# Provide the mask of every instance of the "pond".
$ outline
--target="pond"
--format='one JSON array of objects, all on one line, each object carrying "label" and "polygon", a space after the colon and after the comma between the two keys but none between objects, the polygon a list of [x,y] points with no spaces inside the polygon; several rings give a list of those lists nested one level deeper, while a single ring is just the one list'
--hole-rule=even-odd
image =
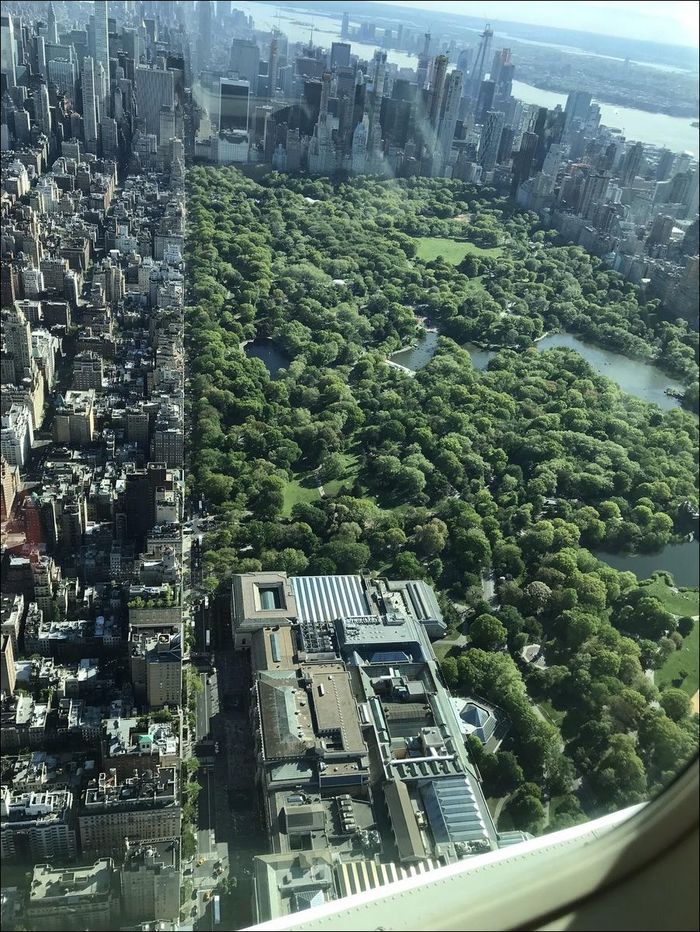
[{"label": "pond", "polygon": [[623,391],[636,396],[665,410],[670,410],[680,406],[678,399],[665,395],[665,388],[672,388],[683,391],[684,387],[681,383],[666,375],[657,367],[590,344],[571,334],[564,332],[548,336],[538,341],[536,345],[542,351],[557,347],[571,348],[583,356],[598,374],[606,376],[617,383]]},{"label": "pond", "polygon": [[669,544],[661,552],[654,554],[613,554],[602,552],[595,552],[596,557],[619,571],[631,571],[641,580],[648,579],[656,571],[665,570],[672,574],[678,587],[698,587],[700,583],[700,543],[697,539],[680,544]]},{"label": "pond", "polygon": [[250,358],[258,358],[264,363],[272,379],[278,378],[279,370],[288,368],[291,359],[270,339],[258,339],[248,342],[244,346],[244,353]]},{"label": "pond", "polygon": [[[416,345],[396,352],[389,357],[391,361],[414,372],[424,367],[433,357],[437,349],[439,334],[433,330],[424,331]],[[469,353],[474,368],[483,372],[487,367],[490,360],[497,354],[493,351],[481,348],[468,342],[461,347]]]},{"label": "pond", "polygon": [[414,372],[424,367],[433,357],[437,349],[439,334],[432,330],[426,330],[421,335],[417,343],[413,346],[398,351],[390,355],[391,361]]},{"label": "pond", "polygon": [[480,371],[486,371],[489,361],[497,354],[496,351],[484,349],[471,343],[467,343],[462,346],[469,354],[474,368]]}]

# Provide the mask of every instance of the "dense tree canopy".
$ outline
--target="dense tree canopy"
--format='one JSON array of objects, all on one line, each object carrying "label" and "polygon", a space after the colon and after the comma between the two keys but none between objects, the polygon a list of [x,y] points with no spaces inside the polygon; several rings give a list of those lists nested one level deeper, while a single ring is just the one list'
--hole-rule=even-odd
[{"label": "dense tree canopy", "polygon": [[[655,550],[680,537],[679,511],[697,506],[698,419],[680,408],[665,412],[623,393],[572,350],[536,351],[534,339],[561,326],[629,355],[663,359],[665,367],[689,383],[697,379],[696,337],[683,322],[664,322],[657,302],[641,303],[634,288],[578,247],[554,245],[532,214],[518,212],[487,189],[442,179],[384,181],[362,177],[345,182],[268,175],[258,184],[233,169],[193,168],[188,174],[188,308],[190,450],[188,484],[218,512],[217,528],[205,538],[205,579],[212,588],[235,572],[276,567],[292,573],[383,572],[398,578],[426,578],[438,589],[451,627],[461,624],[454,603],[469,614],[469,647],[442,665],[449,687],[496,702],[511,723],[505,747],[482,775],[497,790],[517,792],[508,808],[513,825],[541,827],[548,794],[565,799],[551,824],[566,824],[582,816],[576,792],[583,782],[588,813],[635,801],[659,787],[697,744],[697,725],[673,690],[661,697],[645,674],[692,631],[692,620],[680,622],[629,573],[619,573],[598,561],[591,550]],[[437,322],[441,335],[435,357],[412,378],[387,364],[388,355],[419,335],[418,314]],[[483,248],[499,244],[500,256],[470,251],[461,265],[417,259],[416,236],[458,237]],[[261,360],[246,357],[244,342],[269,338],[289,361],[273,378]],[[470,340],[500,348],[485,372],[477,371],[462,344]],[[556,724],[536,714],[532,699],[547,700],[560,717]],[[497,606],[483,600],[482,577],[495,573]],[[545,669],[521,661],[521,650],[538,644]]]}]

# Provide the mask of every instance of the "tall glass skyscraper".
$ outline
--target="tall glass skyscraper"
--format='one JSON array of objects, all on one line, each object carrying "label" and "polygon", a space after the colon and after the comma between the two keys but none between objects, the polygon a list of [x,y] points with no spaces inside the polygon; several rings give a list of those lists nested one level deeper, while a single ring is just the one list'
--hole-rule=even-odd
[{"label": "tall glass skyscraper", "polygon": [[108,104],[110,93],[109,46],[108,27],[108,0],[95,0],[94,29],[95,73],[101,63],[105,74],[105,99],[100,101],[102,115],[108,115]]}]

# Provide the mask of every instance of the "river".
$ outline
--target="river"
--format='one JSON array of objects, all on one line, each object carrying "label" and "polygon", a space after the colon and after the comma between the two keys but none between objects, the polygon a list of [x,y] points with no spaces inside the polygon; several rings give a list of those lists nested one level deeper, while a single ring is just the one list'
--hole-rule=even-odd
[{"label": "river", "polygon": [[700,584],[700,542],[694,540],[679,544],[670,544],[657,554],[613,554],[596,551],[595,556],[602,561],[620,571],[631,571],[641,580],[647,579],[655,572],[662,570],[672,573],[676,586],[697,588]]},{"label": "river", "polygon": [[[691,119],[676,117],[598,102],[601,109],[602,123],[607,126],[624,130],[626,138],[657,146],[666,146],[677,152],[688,150],[697,156],[700,149],[697,130],[690,126]],[[340,20],[303,10],[280,10],[271,4],[244,0],[235,6],[252,15],[256,28],[270,32],[278,25],[291,42],[308,42],[313,27],[317,44],[329,48],[332,41],[340,41]],[[513,81],[513,95],[525,103],[552,108],[566,103],[566,95],[540,89],[522,82]],[[416,56],[396,50],[387,50],[387,60],[401,68],[415,69],[417,64]],[[378,46],[351,40],[352,53],[368,60],[372,58]],[[496,35],[494,47],[499,39]]]}]

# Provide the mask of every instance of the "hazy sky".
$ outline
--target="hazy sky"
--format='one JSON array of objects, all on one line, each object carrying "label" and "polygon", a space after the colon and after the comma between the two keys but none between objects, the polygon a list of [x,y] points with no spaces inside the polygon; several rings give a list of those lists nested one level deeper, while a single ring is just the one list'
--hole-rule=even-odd
[{"label": "hazy sky", "polygon": [[645,40],[698,47],[698,0],[569,0],[565,2],[552,0],[477,0],[375,0],[398,6],[439,10],[501,20],[552,26]]}]

